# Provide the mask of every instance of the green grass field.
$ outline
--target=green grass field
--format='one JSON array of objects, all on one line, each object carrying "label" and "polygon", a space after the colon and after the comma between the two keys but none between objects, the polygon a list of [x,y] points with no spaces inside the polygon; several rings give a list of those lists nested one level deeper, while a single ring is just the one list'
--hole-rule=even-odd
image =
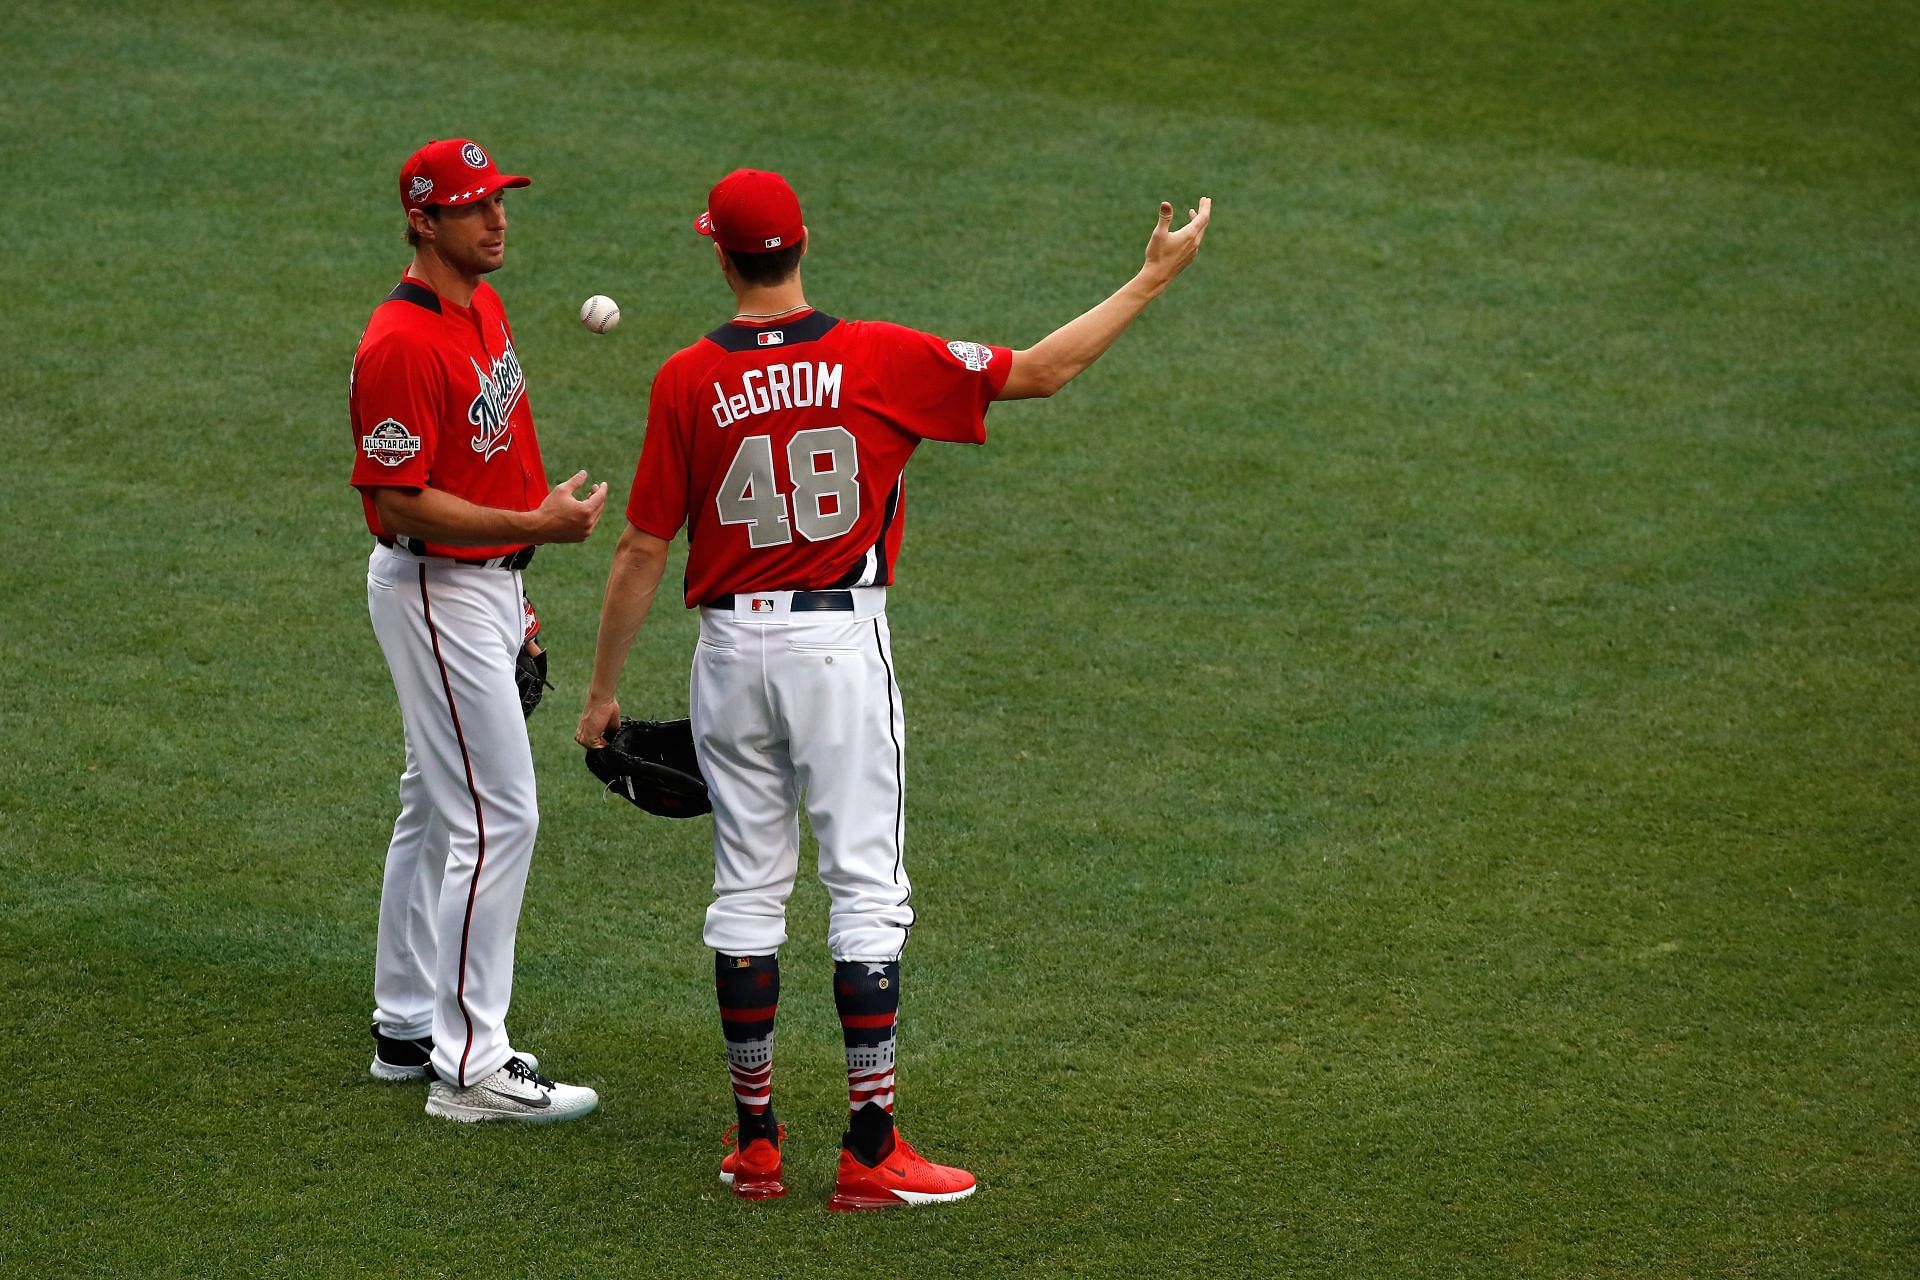
[{"label": "green grass field", "polygon": [[[1920,94],[1920,6],[1910,3],[1419,3],[694,6],[431,4],[47,4],[6,14],[4,335],[0,849],[0,1273],[9,1276],[767,1276],[1899,1277],[1920,1267],[1920,728]],[[354,340],[405,261],[393,175],[422,140],[471,134],[536,183],[519,194],[502,274],[551,473],[589,467],[624,504],[653,368],[729,311],[693,217],[715,177],[741,163],[785,171],[814,228],[808,293],[824,310],[1024,346],[1115,288],[1136,266],[1159,199],[1217,201],[1202,259],[1102,362],[1055,400],[994,410],[988,448],[921,451],[892,621],[911,722],[909,851],[922,921],[908,955],[899,1114],[909,1137],[982,1178],[964,1205],[844,1219],[824,1209],[845,1095],[818,884],[796,894],[776,1079],[795,1193],[782,1203],[736,1204],[714,1178],[731,1104],[699,924],[710,884],[707,823],[665,824],[601,799],[570,742],[617,521],[532,569],[561,688],[533,722],[544,822],[522,929],[513,1032],[559,1075],[600,1089],[602,1113],[550,1131],[455,1128],[421,1116],[422,1092],[366,1078],[374,909],[402,748],[394,695],[367,621],[344,394]],[[693,619],[663,608],[636,650],[622,694],[630,711],[682,708]],[[574,321],[590,292],[620,300],[622,328],[597,339]]]}]

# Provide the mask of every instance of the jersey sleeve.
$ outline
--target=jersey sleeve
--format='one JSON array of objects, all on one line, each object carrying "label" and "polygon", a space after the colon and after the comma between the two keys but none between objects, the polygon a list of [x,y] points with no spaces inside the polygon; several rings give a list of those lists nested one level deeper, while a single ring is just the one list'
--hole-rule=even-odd
[{"label": "jersey sleeve", "polygon": [[949,339],[891,324],[875,324],[875,336],[883,346],[879,377],[883,396],[895,420],[919,438],[976,445],[985,441],[985,413],[1009,376],[1012,358],[1011,348]]},{"label": "jersey sleeve", "polygon": [[442,415],[445,381],[431,348],[394,335],[367,348],[355,365],[351,398],[356,455],[350,483],[363,489],[383,486],[419,488],[427,486]]},{"label": "jersey sleeve", "polygon": [[677,390],[681,382],[678,363],[670,359],[657,374],[651,388],[645,434],[625,512],[629,523],[643,532],[671,542],[687,519],[689,472],[685,424],[680,421],[682,397]]}]

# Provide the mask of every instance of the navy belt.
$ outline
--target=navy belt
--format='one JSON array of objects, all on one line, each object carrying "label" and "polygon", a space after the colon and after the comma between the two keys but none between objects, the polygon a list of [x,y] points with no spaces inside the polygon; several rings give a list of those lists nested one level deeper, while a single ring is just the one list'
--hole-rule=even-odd
[{"label": "navy belt", "polygon": [[[852,612],[855,608],[853,593],[848,590],[825,590],[821,591],[795,591],[790,594],[789,612],[830,611]],[[703,607],[730,610],[744,609],[751,613],[751,603],[754,597],[750,592],[738,595],[719,597],[706,603]]]},{"label": "navy belt", "polygon": [[[487,568],[499,568],[516,571],[524,569],[534,557],[535,547],[528,546],[511,553],[491,558],[437,557],[465,565]],[[416,540],[409,538],[396,539],[385,536],[378,536],[377,541],[382,546],[403,551],[418,556],[427,554],[414,545]]]}]

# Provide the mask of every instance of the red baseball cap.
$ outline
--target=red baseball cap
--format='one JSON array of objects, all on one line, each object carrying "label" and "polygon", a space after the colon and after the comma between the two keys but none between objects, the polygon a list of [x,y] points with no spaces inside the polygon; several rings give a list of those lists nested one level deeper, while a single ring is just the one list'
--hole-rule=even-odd
[{"label": "red baseball cap", "polygon": [[738,169],[723,177],[710,191],[707,210],[696,219],[693,229],[733,252],[758,253],[775,251],[799,243],[804,230],[799,202],[789,183],[778,173],[749,169]]},{"label": "red baseball cap", "polygon": [[399,187],[404,209],[421,208],[431,205],[458,206],[482,199],[496,190],[529,186],[529,177],[499,173],[490,156],[476,143],[467,139],[432,140],[411,155],[400,172]]}]

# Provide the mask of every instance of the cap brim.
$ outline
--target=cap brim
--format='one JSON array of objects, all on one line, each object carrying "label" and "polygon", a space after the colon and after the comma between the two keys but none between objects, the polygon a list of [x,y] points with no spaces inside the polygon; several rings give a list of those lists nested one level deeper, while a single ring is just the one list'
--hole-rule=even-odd
[{"label": "cap brim", "polygon": [[704,212],[695,219],[693,226],[698,234],[710,237],[714,235],[710,212]]},{"label": "cap brim", "polygon": [[519,175],[498,175],[498,181],[463,191],[447,199],[435,200],[430,199],[416,207],[424,207],[428,204],[436,204],[446,207],[458,207],[483,199],[497,190],[531,186],[531,178]]}]

